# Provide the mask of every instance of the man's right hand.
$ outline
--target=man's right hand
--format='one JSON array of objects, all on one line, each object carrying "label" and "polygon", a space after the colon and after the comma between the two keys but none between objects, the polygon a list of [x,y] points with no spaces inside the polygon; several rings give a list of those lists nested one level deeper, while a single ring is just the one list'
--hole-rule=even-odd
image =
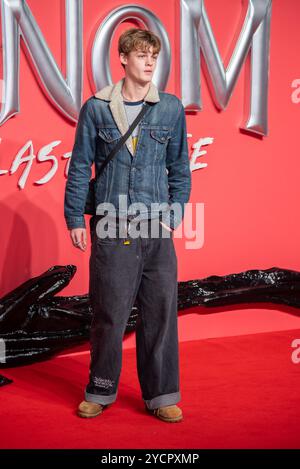
[{"label": "man's right hand", "polygon": [[70,230],[70,235],[74,246],[84,251],[86,250],[87,242],[86,228],[74,228]]}]

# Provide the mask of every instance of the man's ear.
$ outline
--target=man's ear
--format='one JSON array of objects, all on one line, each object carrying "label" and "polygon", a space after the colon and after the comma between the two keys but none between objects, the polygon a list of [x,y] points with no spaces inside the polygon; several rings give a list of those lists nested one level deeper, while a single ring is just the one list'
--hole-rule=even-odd
[{"label": "man's ear", "polygon": [[122,53],[120,53],[119,58],[120,56],[120,60],[123,65],[126,65],[127,63],[127,58],[126,54]]}]

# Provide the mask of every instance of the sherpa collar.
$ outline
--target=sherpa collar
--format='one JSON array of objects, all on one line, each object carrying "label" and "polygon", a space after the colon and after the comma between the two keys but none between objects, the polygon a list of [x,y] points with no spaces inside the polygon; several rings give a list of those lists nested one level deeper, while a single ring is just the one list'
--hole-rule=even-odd
[{"label": "sherpa collar", "polygon": [[[108,85],[96,92],[94,96],[99,99],[103,99],[109,101],[109,106],[117,126],[122,135],[125,134],[129,127],[123,103],[123,98],[121,92],[125,78],[125,76],[116,83],[111,85]],[[160,99],[157,87],[151,81],[149,89],[147,94],[144,99],[144,100],[148,102],[155,103],[160,101]],[[126,140],[126,145],[133,157],[134,153],[131,136]]]}]

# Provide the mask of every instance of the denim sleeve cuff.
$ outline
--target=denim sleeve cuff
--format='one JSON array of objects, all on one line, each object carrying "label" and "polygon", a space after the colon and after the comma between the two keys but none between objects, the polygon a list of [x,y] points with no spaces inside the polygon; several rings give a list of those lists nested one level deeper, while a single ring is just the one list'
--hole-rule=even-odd
[{"label": "denim sleeve cuff", "polygon": [[69,230],[71,229],[78,228],[86,228],[86,226],[84,216],[81,216],[77,217],[70,217],[66,218],[66,223]]}]

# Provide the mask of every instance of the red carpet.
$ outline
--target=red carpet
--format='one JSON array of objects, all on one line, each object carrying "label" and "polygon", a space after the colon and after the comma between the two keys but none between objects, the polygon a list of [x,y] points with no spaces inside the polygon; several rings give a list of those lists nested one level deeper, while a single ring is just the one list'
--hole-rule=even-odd
[{"label": "red carpet", "polygon": [[[182,399],[180,403],[184,413],[184,422],[171,424],[160,421],[145,412],[136,373],[135,349],[123,350],[123,365],[117,402],[96,419],[81,419],[76,416],[75,410],[82,397],[88,374],[89,355],[85,354],[68,357],[58,357],[38,364],[2,370],[4,375],[13,379],[14,383],[0,388],[1,398],[1,448],[198,448],[300,448],[300,364],[294,364],[291,359],[292,341],[300,336],[300,330],[287,331],[185,342],[180,343],[180,359]],[[80,350],[88,350],[88,345]]]}]

